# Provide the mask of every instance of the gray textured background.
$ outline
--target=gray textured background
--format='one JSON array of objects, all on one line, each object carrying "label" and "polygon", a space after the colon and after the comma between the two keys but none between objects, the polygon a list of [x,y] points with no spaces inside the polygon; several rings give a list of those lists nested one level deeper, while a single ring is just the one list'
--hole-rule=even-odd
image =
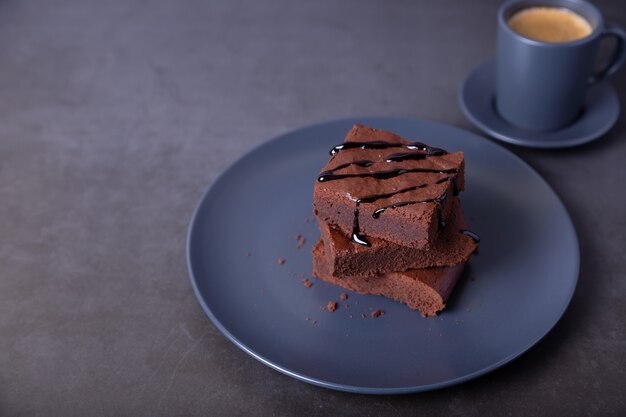
[{"label": "gray textured background", "polygon": [[[200,310],[188,281],[185,259],[186,228],[192,212],[207,185],[228,165],[253,146],[302,125],[348,116],[385,115],[417,117],[447,123],[475,131],[463,116],[457,103],[457,90],[466,73],[493,54],[497,2],[435,1],[191,1],[32,1],[0,0],[0,416],[243,415],[525,415],[618,415],[626,410],[623,391],[626,380],[626,197],[626,124],[624,115],[604,138],[587,146],[561,151],[512,150],[534,166],[560,195],[571,214],[580,239],[582,258],[579,286],[563,319],[543,341],[510,365],[474,381],[440,391],[396,397],[372,397],[335,392],[293,380],[256,362],[221,335]],[[620,0],[597,2],[608,18],[626,27],[626,9]],[[612,79],[626,105],[626,70]]]}]

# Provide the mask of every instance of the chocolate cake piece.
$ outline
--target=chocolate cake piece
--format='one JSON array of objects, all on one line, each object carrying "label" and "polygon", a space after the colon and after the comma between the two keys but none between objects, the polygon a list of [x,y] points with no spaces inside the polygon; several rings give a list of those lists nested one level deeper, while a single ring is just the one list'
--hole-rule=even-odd
[{"label": "chocolate cake piece", "polygon": [[324,243],[320,239],[313,248],[313,275],[327,282],[364,294],[381,295],[403,303],[413,309],[419,310],[423,316],[434,316],[440,311],[445,308],[446,302],[462,272],[464,267],[463,263],[449,267],[440,267],[420,269],[414,269],[403,272],[394,272],[370,277],[346,276],[336,277],[330,271],[330,266],[327,260]]},{"label": "chocolate cake piece", "polygon": [[464,187],[464,158],[462,152],[449,152],[417,142],[411,142],[393,133],[356,124],[348,133],[343,144],[337,146],[331,150],[332,156],[320,174],[314,186],[314,211],[319,221],[335,225],[355,241],[367,245],[369,238],[378,238],[413,248],[423,248],[438,235],[441,219],[449,215],[452,206],[445,201],[455,197]]},{"label": "chocolate cake piece", "polygon": [[467,227],[459,200],[455,198],[451,203],[454,209],[446,221],[446,225],[436,240],[425,249],[419,249],[399,245],[395,243],[376,238],[368,238],[371,247],[355,244],[344,232],[333,226],[323,222],[319,223],[322,240],[324,241],[329,272],[335,276],[370,276],[390,272],[405,271],[409,269],[456,265],[467,262],[471,254],[475,251],[477,245],[473,238],[460,232]]}]

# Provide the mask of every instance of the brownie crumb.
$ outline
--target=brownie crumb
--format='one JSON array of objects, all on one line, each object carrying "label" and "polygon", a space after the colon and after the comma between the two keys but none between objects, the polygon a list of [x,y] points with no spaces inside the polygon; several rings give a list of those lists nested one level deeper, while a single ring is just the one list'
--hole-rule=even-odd
[{"label": "brownie crumb", "polygon": [[284,258],[278,258],[277,260],[277,264],[280,265],[284,265],[286,261],[285,260]]},{"label": "brownie crumb", "polygon": [[345,293],[341,293],[340,296],[341,300],[345,300],[344,301],[348,299],[348,295]]},{"label": "brownie crumb", "polygon": [[305,245],[306,241],[306,240],[302,235],[298,234],[299,235],[296,235],[297,244],[297,248],[299,249],[303,247]]},{"label": "brownie crumb", "polygon": [[331,312],[334,312],[337,308],[337,302],[335,301],[329,301],[327,305],[327,310]]},{"label": "brownie crumb", "polygon": [[378,309],[377,309],[371,313],[371,317],[376,318],[381,316],[385,314],[384,310]]},{"label": "brownie crumb", "polygon": [[313,283],[307,279],[305,279],[307,278],[303,279],[303,281],[302,281],[304,286],[308,288],[312,287]]}]

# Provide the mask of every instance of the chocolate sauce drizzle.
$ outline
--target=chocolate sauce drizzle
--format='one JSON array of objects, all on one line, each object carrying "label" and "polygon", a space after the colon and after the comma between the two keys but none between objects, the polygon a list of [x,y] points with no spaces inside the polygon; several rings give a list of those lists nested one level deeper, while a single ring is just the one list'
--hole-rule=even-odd
[{"label": "chocolate sauce drizzle", "polygon": [[481,240],[479,235],[474,232],[465,229],[461,229],[460,232],[465,235],[468,236],[473,239],[475,243],[479,243],[480,241]]},{"label": "chocolate sauce drizzle", "polygon": [[391,209],[415,204],[436,202],[441,208],[447,196],[447,192],[444,192],[443,194],[437,197],[414,201],[407,201],[396,203],[376,209],[372,215],[375,218],[379,218],[382,213],[388,209],[392,208]]},{"label": "chocolate sauce drizzle", "polygon": [[428,173],[457,173],[457,169],[448,169],[444,170],[428,168],[400,169],[396,169],[353,174],[332,174],[337,168],[322,172],[318,177],[318,181],[323,182],[348,178],[359,177],[357,178],[371,177],[377,179],[388,179],[409,173],[421,172]]},{"label": "chocolate sauce drizzle", "polygon": [[400,148],[404,148],[412,150],[418,150],[425,151],[430,156],[438,156],[447,154],[447,151],[419,142],[413,142],[406,144],[396,142],[380,141],[361,142],[355,141],[350,141],[334,146],[330,151],[330,155],[334,155],[339,152],[344,150],[357,148],[366,149],[377,149]]},{"label": "chocolate sauce drizzle", "polygon": [[[318,177],[318,181],[323,182],[351,178],[362,178],[369,177],[382,180],[392,178],[409,173],[420,172],[444,174],[453,174],[438,179],[435,184],[451,181],[454,196],[458,195],[459,191],[456,181],[458,170],[454,169],[433,169],[429,168],[395,169],[353,174],[333,174],[337,171],[353,165],[369,168],[375,161],[365,160],[360,160],[339,165],[332,169],[321,172]],[[345,142],[332,148],[329,154],[334,155],[343,150],[360,148],[367,149],[405,148],[413,151],[417,150],[423,152],[403,152],[390,154],[383,160],[389,163],[410,160],[422,160],[432,156],[441,156],[447,154],[447,151],[418,142],[413,142],[406,144],[383,141],[361,142],[356,141],[352,142]],[[399,194],[426,187],[430,185],[426,183],[409,187],[388,193],[370,195],[356,200],[351,240],[356,243],[367,246],[371,246],[366,237],[360,233],[359,220],[359,203],[370,203]],[[446,223],[442,215],[442,209],[447,197],[447,191],[437,197],[421,200],[401,202],[378,208],[371,214],[375,218],[379,218],[384,211],[409,205],[434,202],[438,205],[437,215],[439,228],[444,228]],[[478,242],[480,238],[473,232],[463,230],[460,232],[468,235]]]},{"label": "chocolate sauce drizzle", "polygon": [[359,221],[359,211],[358,207],[359,203],[357,201],[357,208],[355,208],[354,213],[353,229],[352,231],[351,240],[356,243],[366,246],[371,246],[370,242],[366,238],[366,237],[360,234]]}]

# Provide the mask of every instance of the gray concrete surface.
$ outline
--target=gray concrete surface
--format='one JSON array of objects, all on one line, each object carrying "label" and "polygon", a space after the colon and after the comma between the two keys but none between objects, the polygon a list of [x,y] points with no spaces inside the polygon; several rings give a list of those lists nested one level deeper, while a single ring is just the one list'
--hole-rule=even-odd
[{"label": "gray concrete surface", "polygon": [[[188,281],[185,258],[186,230],[192,211],[207,185],[229,164],[251,147],[302,125],[348,116],[385,115],[420,117],[476,131],[463,116],[457,103],[457,88],[468,71],[493,54],[497,2],[437,1],[186,1],[0,0],[0,416],[355,415],[448,415],[452,416],[517,415],[624,415],[626,372],[626,168],[626,119],[622,114],[616,126],[602,139],[590,145],[564,151],[538,151],[509,147],[546,177],[569,209],[581,240],[582,260],[579,286],[563,319],[542,342],[511,364],[476,380],[440,391],[395,397],[371,397],[330,391],[300,382],[271,370],[238,349],[217,331],[198,306]],[[626,9],[619,0],[597,2],[608,18],[626,27]],[[626,70],[613,79],[622,103],[626,106]]]}]

